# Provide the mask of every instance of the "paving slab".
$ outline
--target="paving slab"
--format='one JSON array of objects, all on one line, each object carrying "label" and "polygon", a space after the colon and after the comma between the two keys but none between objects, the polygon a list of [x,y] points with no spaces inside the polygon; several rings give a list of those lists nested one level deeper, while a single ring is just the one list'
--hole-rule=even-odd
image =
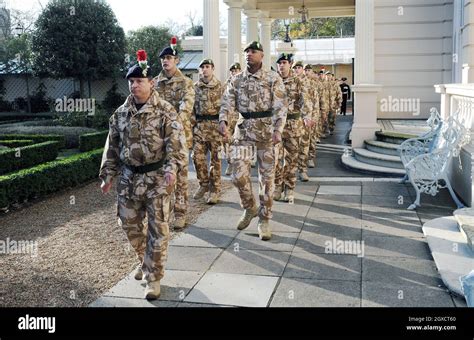
[{"label": "paving slab", "polygon": [[362,210],[360,204],[352,204],[348,203],[343,205],[336,205],[331,202],[330,204],[326,203],[320,203],[314,204],[310,210],[307,215],[307,219],[318,219],[323,217],[328,218],[340,219],[343,218],[349,218],[360,219],[362,216]]},{"label": "paving slab", "polygon": [[410,193],[407,188],[407,185],[395,183],[368,183],[362,182],[362,196],[390,196],[394,197],[403,196],[410,196]]},{"label": "paving slab", "polygon": [[289,260],[290,256],[289,252],[268,251],[248,250],[239,250],[229,249],[220,256],[209,270],[211,272],[226,273],[230,273],[250,275],[281,276]]},{"label": "paving slab", "polygon": [[222,252],[224,250],[217,248],[209,248],[187,247],[182,247],[170,246],[168,252],[168,258],[166,266],[166,270],[172,270],[191,271],[204,272],[209,269],[211,265]]},{"label": "paving slab", "polygon": [[370,236],[364,237],[365,247],[365,255],[370,256],[403,257],[419,259],[432,260],[432,258],[426,239],[422,238],[385,237],[377,237]]},{"label": "paving slab", "polygon": [[444,289],[438,287],[389,284],[380,282],[372,282],[362,281],[362,307],[390,307],[413,308],[432,308],[430,307],[445,308],[454,307],[454,303],[449,293]]},{"label": "paving slab", "polygon": [[174,301],[164,301],[162,300],[148,301],[143,298],[143,296],[139,299],[103,296],[98,299],[88,306],[91,308],[158,308],[172,308],[178,306],[178,302]]},{"label": "paving slab", "polygon": [[[160,300],[175,301],[182,301],[191,288],[200,280],[203,274],[202,272],[166,270],[165,272],[165,276],[161,281],[161,295]],[[146,284],[144,280],[139,281],[135,280],[132,273],[110,290],[103,295],[106,297],[114,297],[138,299],[143,299]]]},{"label": "paving slab", "polygon": [[282,278],[270,305],[272,307],[360,307],[360,282],[329,280],[296,279],[288,278]]},{"label": "paving slab", "polygon": [[296,242],[299,234],[297,233],[291,233],[273,232],[272,237],[270,241],[263,241],[259,239],[258,233],[256,229],[250,229],[250,228],[243,231],[234,239],[233,244],[230,245],[228,249],[235,249],[236,245],[240,250],[269,250],[285,252],[292,252]]},{"label": "paving slab", "polygon": [[261,276],[220,273],[208,272],[192,290],[183,302],[190,302],[248,307],[266,307],[275,288],[278,281],[278,277]]},{"label": "paving slab", "polygon": [[[310,231],[303,231],[300,235],[295,247],[294,252],[308,252],[314,254],[325,254],[332,253],[348,255],[363,255],[358,252],[357,246],[361,247],[362,252],[363,250],[361,239],[361,229],[340,227],[331,229],[320,228],[321,232],[317,233]],[[343,251],[339,250],[340,244],[342,241],[344,243],[344,247]],[[345,247],[346,243],[351,246],[351,249]]]},{"label": "paving slab", "polygon": [[419,238],[423,237],[423,233],[422,229],[421,224],[418,220],[406,220],[400,219],[396,220],[390,219],[385,219],[374,217],[362,219],[362,232],[363,238],[373,236],[392,237],[396,236],[398,237]]},{"label": "paving slab", "polygon": [[362,259],[354,256],[331,254],[314,254],[307,252],[294,252],[291,256],[288,264],[283,274],[283,277],[290,278],[301,278],[310,279],[331,280],[356,281],[361,281],[361,263]]},{"label": "paving slab", "polygon": [[200,247],[209,248],[225,248],[229,246],[239,231],[237,230],[215,230],[191,226],[183,232],[177,234],[170,242],[170,246]]},{"label": "paving slab", "polygon": [[333,185],[321,184],[317,193],[318,196],[325,195],[342,195],[346,196],[349,195],[353,195],[357,196],[361,195],[361,186],[337,185]]},{"label": "paving slab", "polygon": [[437,271],[436,266],[432,260],[427,260],[407,258],[375,257],[367,256],[362,259],[362,281],[380,282],[403,285],[424,285],[437,287],[442,285],[442,280]]}]

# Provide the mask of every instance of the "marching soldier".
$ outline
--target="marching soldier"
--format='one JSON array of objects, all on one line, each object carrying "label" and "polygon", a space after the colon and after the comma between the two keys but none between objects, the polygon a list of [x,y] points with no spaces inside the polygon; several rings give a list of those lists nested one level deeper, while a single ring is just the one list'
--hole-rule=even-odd
[{"label": "marching soldier", "polygon": [[328,123],[329,135],[333,135],[335,129],[336,123],[336,118],[337,112],[341,106],[342,100],[342,96],[341,89],[339,85],[335,79],[334,73],[328,73],[328,80],[330,95],[331,109],[328,116]]},{"label": "marching soldier", "polygon": [[[124,104],[114,113],[110,120],[109,133],[105,147],[99,176],[102,181],[101,189],[104,194],[109,193],[114,178],[120,176],[117,187],[118,195],[118,222],[125,232],[139,259],[141,266],[135,271],[135,278],[140,281],[143,277],[146,281],[145,299],[157,299],[160,295],[160,281],[163,277],[167,254],[169,235],[169,219],[171,211],[171,194],[174,187],[177,169],[187,156],[183,151],[185,140],[184,131],[176,111],[169,103],[162,99],[154,88],[151,71],[147,64],[145,51],[141,50],[138,54],[140,63],[130,68],[126,77],[131,93]],[[143,220],[147,214],[148,230],[145,237]]]},{"label": "marching soldier", "polygon": [[[312,119],[312,104],[313,98],[310,97],[308,90],[303,81],[292,72],[291,67],[293,60],[293,54],[282,53],[277,60],[278,72],[283,80],[286,90],[288,105],[287,120],[282,137],[283,140],[278,157],[276,169],[274,200],[278,201],[283,200],[292,204],[294,203],[294,190],[296,186],[299,155],[300,149],[300,139],[304,132],[304,130],[313,126]],[[286,194],[282,197],[284,191]]]},{"label": "marching soldier", "polygon": [[[192,137],[193,116],[192,116],[195,98],[194,86],[192,80],[183,75],[177,67],[180,61],[176,47],[177,43],[176,38],[173,38],[169,47],[164,48],[160,55],[163,71],[155,78],[156,88],[161,97],[173,105],[179,116],[184,127],[187,143],[185,147],[187,153],[192,148],[193,142]],[[174,210],[175,220],[173,225],[176,230],[183,229],[187,223],[187,211],[189,203],[188,188],[188,174],[189,160],[188,157],[177,172]]]},{"label": "marching soldier", "polygon": [[[214,62],[210,59],[206,59],[201,62],[199,66],[201,73],[200,79],[195,85],[196,98],[194,109],[196,124],[194,128],[194,146],[192,156],[197,176],[200,186],[198,190],[194,195],[194,199],[198,200],[202,199],[207,192],[210,192],[207,204],[217,204],[220,191],[221,191],[221,159],[220,154],[222,147],[223,139],[219,132],[218,126],[223,88],[221,83],[214,75]],[[211,155],[211,166],[208,172],[207,159],[207,155],[209,151]]]},{"label": "marching soldier", "polygon": [[[262,63],[264,54],[262,45],[258,42],[254,41],[245,48],[247,69],[232,80],[226,89],[220,114],[220,133],[227,137],[229,116],[234,110],[240,114],[235,131],[232,154],[233,170],[232,181],[239,191],[242,206],[245,211],[238,224],[238,229],[243,230],[247,228],[254,217],[259,216],[258,229],[260,239],[267,241],[272,237],[269,221],[272,217],[272,211],[276,155],[275,145],[282,143],[282,133],[286,122],[287,104],[285,87],[281,78],[276,72],[264,70]],[[251,157],[247,153],[256,151],[259,171],[260,207],[257,206],[255,198],[253,194],[250,171]]]},{"label": "marching soldier", "polygon": [[348,78],[344,77],[340,80],[342,80],[342,83],[339,85],[341,89],[342,96],[341,115],[342,113],[345,117],[346,115],[347,107],[347,103],[351,98],[351,90],[350,86],[346,83],[347,79]]},{"label": "marching soldier", "polygon": [[313,134],[317,133],[320,111],[320,104],[319,87],[315,80],[305,75],[303,62],[299,61],[293,65],[294,73],[302,80],[304,85],[307,90],[309,98],[312,104],[312,119],[315,124],[314,126],[310,127],[305,126],[300,141],[300,147],[298,165],[299,178],[303,182],[308,182],[309,178],[307,173],[308,167],[310,145]]},{"label": "marching soldier", "polygon": [[[242,72],[240,63],[236,62],[236,63],[232,64],[229,70],[230,74],[230,75],[226,83],[226,87],[227,87],[234,77]],[[230,136],[233,136],[237,120],[237,116],[236,114],[232,114],[229,118],[229,126]],[[228,164],[225,173],[226,176],[230,176],[232,172],[231,161],[229,151],[228,153],[229,149],[230,144],[226,142],[225,147],[225,149],[228,154],[227,161]]]},{"label": "marching soldier", "polygon": [[317,145],[320,141],[320,139],[324,137],[323,132],[323,127],[327,119],[329,108],[329,93],[327,88],[324,84],[323,79],[321,73],[317,74],[312,69],[311,65],[306,65],[309,66],[309,70],[306,70],[308,76],[313,79],[313,83],[317,85],[317,91],[319,95],[319,119],[316,125],[315,133],[311,137],[310,143],[310,147],[308,159],[308,168],[315,168],[315,162],[317,150]]}]

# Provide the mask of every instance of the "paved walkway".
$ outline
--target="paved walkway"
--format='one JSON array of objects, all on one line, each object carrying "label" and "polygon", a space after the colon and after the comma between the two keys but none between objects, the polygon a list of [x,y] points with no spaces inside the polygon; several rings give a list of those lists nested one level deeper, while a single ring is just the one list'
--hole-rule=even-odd
[{"label": "paved walkway", "polygon": [[[175,237],[170,244],[166,275],[162,282],[162,295],[159,301],[149,303],[143,299],[144,282],[135,281],[130,275],[90,306],[97,307],[191,307],[230,306],[271,307],[446,307],[465,306],[465,302],[450,295],[444,287],[422,232],[422,224],[437,217],[451,215],[455,207],[446,191],[435,198],[423,196],[423,206],[417,213],[405,209],[414,201],[414,191],[408,186],[399,184],[391,180],[367,178],[346,171],[336,162],[343,150],[335,145],[321,146],[332,151],[319,153],[318,168],[309,172],[317,180],[297,186],[295,205],[275,202],[273,224],[274,236],[270,242],[261,242],[258,237],[255,219],[247,230],[240,232],[236,230],[236,224],[242,212],[236,190],[231,190],[224,195],[221,203],[202,214],[196,223]],[[254,182],[254,194],[258,190]],[[334,139],[342,136],[336,133]]]}]

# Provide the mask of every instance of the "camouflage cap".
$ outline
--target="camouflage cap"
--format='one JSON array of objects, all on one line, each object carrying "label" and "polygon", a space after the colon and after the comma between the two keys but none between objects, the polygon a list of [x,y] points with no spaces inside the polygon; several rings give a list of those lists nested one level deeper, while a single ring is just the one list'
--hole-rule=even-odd
[{"label": "camouflage cap", "polygon": [[251,49],[258,51],[262,51],[263,53],[263,47],[261,43],[257,41],[253,41],[245,47],[244,52],[246,52],[250,49]]},{"label": "camouflage cap", "polygon": [[213,60],[211,59],[206,59],[202,60],[199,66],[199,68],[200,68],[205,65],[210,65],[215,66]]},{"label": "camouflage cap", "polygon": [[276,62],[277,64],[284,60],[288,61],[290,64],[293,60],[293,54],[285,53],[281,53]]},{"label": "camouflage cap", "polygon": [[313,70],[313,68],[311,64],[306,64],[304,67],[305,70]]},{"label": "camouflage cap", "polygon": [[241,70],[241,66],[240,63],[236,62],[237,63],[232,64],[229,70],[231,71],[236,70]]},{"label": "camouflage cap", "polygon": [[293,68],[300,67],[304,68],[304,65],[302,61],[297,61],[293,64]]}]

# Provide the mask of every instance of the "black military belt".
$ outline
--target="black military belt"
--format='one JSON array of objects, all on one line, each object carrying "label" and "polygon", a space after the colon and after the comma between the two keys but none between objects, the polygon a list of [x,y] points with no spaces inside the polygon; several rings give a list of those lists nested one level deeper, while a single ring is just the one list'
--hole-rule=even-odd
[{"label": "black military belt", "polygon": [[295,113],[297,114],[288,114],[287,116],[287,120],[296,120],[301,118],[301,114],[299,113]]},{"label": "black military belt", "polygon": [[273,115],[272,111],[266,111],[264,112],[251,112],[241,113],[242,116],[246,119],[258,119],[272,117]]},{"label": "black military belt", "polygon": [[218,121],[219,119],[219,115],[200,115],[195,117],[199,121]]},{"label": "black military belt", "polygon": [[136,166],[126,165],[124,166],[133,172],[133,173],[144,174],[154,171],[160,170],[163,166],[165,162],[166,161],[162,160],[161,161],[154,163],[149,164],[142,166]]}]

